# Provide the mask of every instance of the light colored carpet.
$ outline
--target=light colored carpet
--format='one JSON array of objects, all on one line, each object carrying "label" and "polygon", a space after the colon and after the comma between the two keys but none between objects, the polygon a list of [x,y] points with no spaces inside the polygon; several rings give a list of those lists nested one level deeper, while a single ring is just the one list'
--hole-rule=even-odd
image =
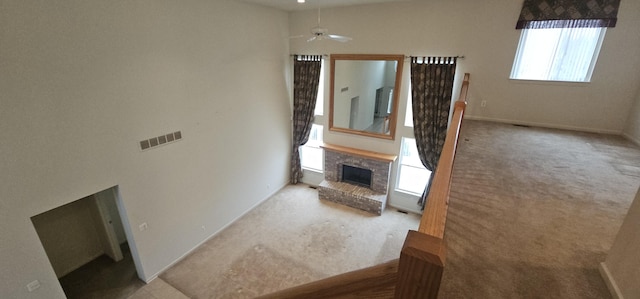
[{"label": "light colored carpet", "polygon": [[444,298],[610,298],[609,293],[598,271],[598,264],[604,260],[639,185],[640,149],[621,137],[536,128],[528,128],[485,122],[465,121],[453,177],[452,191],[446,235],[448,243],[448,262],[440,295]]},{"label": "light colored carpet", "polygon": [[[640,150],[620,137],[535,128],[527,128],[495,123],[464,121],[461,142],[455,166],[446,238],[448,243],[447,265],[440,294],[440,298],[606,298],[610,296],[597,270],[598,264],[604,260],[640,182]],[[419,216],[402,214],[390,208],[380,218],[335,204],[318,200],[316,191],[303,185],[287,187],[199,248],[192,254],[161,275],[162,279],[191,298],[248,298],[397,258],[408,229],[417,229]]]},{"label": "light colored carpet", "polygon": [[400,213],[393,209],[387,209],[382,216],[376,216],[351,208],[318,199],[317,191],[305,185],[288,186],[203,245],[192,254],[162,274],[161,278],[191,298],[249,298],[346,272],[378,264],[398,257],[408,229],[417,229],[420,216]]}]

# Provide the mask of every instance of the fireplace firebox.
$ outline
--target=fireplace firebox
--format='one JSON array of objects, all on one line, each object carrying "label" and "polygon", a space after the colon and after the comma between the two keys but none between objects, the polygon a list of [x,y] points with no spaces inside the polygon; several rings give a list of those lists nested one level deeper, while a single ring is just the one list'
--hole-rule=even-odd
[{"label": "fireplace firebox", "polygon": [[342,177],[341,181],[361,186],[369,188],[371,187],[372,170],[361,168],[342,164]]}]

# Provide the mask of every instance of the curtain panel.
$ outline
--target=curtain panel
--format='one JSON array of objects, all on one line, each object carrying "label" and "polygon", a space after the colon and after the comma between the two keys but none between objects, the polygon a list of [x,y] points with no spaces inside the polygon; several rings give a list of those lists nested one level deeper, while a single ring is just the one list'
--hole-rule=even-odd
[{"label": "curtain panel", "polygon": [[446,137],[450,112],[454,79],[457,62],[456,57],[411,57],[411,86],[414,133],[419,157],[424,167],[433,172],[431,177],[418,203],[424,210],[425,204]]},{"label": "curtain panel", "polygon": [[294,58],[294,89],[292,130],[293,140],[292,145],[290,182],[296,185],[303,176],[301,165],[299,147],[303,145],[308,141],[314,116],[314,112],[318,90],[322,56],[318,55],[309,56],[309,55],[300,56],[296,55]]},{"label": "curtain panel", "polygon": [[566,28],[595,27],[615,27],[617,20],[617,16],[620,0],[524,0],[523,5],[519,19],[516,25],[516,29]]}]

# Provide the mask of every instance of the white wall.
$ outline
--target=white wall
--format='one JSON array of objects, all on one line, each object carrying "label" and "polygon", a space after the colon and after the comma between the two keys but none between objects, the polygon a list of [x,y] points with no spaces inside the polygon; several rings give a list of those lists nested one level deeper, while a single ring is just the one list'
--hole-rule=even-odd
[{"label": "white wall", "polygon": [[[470,96],[466,117],[554,127],[613,133],[621,133],[625,126],[628,112],[636,98],[640,76],[640,57],[636,54],[640,45],[640,35],[636,32],[640,25],[640,0],[621,1],[617,28],[608,28],[591,83],[581,84],[520,82],[508,79],[521,31],[514,29],[523,1],[497,0],[478,1],[470,0],[449,1],[436,0],[432,1],[413,1],[327,9],[322,12],[322,25],[328,28],[330,33],[349,36],[354,39],[347,43],[324,41],[308,43],[301,39],[291,40],[291,52],[303,54],[343,54],[347,53],[423,55],[464,55],[465,59],[459,60],[457,82],[466,71],[471,74]],[[333,143],[387,153],[399,153],[400,140],[392,141],[325,131],[325,142]],[[316,10],[290,13],[290,31],[292,35],[307,34],[316,22]],[[405,61],[404,81],[400,92],[398,130],[411,133],[411,129],[402,127],[408,91],[409,67]],[[413,198],[399,201],[403,194],[392,194],[392,204],[414,206]],[[459,85],[455,85],[454,98],[459,93]],[[479,107],[482,100],[488,101],[485,108]]]},{"label": "white wall", "polygon": [[628,138],[635,142],[636,144],[640,145],[640,87],[635,101],[635,102],[629,112],[629,116],[628,117],[626,127],[624,131],[624,135]]},{"label": "white wall", "polygon": [[628,212],[605,261],[601,265],[600,270],[614,298],[636,298],[640,297],[640,284],[637,283],[640,276],[640,259],[638,259],[638,253],[640,250],[640,230],[637,229],[640,227],[640,188],[633,202],[630,207]]},{"label": "white wall", "polygon": [[[32,216],[113,186],[118,186],[142,268],[142,278],[150,279],[197,245],[287,183],[290,146],[290,112],[288,86],[288,17],[286,12],[222,0],[149,1],[3,0],[0,5],[0,145],[0,267],[0,298],[64,298],[63,292],[30,220]],[[139,148],[138,141],[178,130],[182,131],[184,140],[142,152]],[[26,284],[38,279],[42,287],[31,293],[27,292]],[[148,223],[148,230],[138,231],[138,224]]]}]

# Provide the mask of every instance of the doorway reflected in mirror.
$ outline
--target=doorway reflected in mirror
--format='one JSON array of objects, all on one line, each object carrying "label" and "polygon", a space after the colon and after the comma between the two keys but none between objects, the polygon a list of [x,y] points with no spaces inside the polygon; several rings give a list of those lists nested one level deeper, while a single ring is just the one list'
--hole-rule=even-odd
[{"label": "doorway reflected in mirror", "polygon": [[397,91],[400,86],[402,71],[403,55],[338,54],[332,54],[331,61],[330,130],[387,139],[394,139],[395,133],[395,122],[397,114]]}]

